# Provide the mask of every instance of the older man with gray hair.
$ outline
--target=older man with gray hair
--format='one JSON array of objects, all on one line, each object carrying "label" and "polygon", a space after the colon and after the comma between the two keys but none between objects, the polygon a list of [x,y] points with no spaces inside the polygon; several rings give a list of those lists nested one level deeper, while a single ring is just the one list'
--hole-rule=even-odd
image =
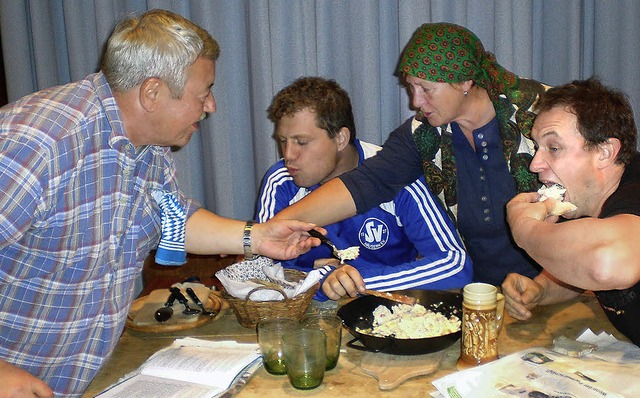
[{"label": "older man with gray hair", "polygon": [[[215,77],[215,64],[220,51],[217,42],[204,30],[181,16],[157,9],[119,23],[110,37],[101,70],[80,81],[34,93],[0,109],[0,217],[0,395],[24,397],[80,396],[113,349],[121,333],[134,293],[134,283],[149,252],[159,245],[160,262],[176,265],[184,261],[184,250],[200,254],[227,253],[261,254],[289,260],[321,242],[305,233],[314,225],[295,221],[255,224],[223,218],[202,208],[179,191],[171,146],[186,146],[204,114],[217,111],[211,90]],[[172,241],[163,243],[165,231]],[[167,215],[178,218],[166,223]]]}]

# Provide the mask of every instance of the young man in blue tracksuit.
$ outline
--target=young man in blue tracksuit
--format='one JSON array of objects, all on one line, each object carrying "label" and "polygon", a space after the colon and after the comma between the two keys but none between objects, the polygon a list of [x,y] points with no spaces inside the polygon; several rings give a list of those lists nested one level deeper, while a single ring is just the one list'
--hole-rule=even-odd
[{"label": "young man in blue tracksuit", "polygon": [[[342,266],[326,246],[317,247],[296,259],[283,262],[284,267],[307,271],[319,267],[324,275],[322,286],[315,298],[321,300],[328,298],[336,300],[345,295],[354,296],[365,288],[386,291],[406,289],[443,289],[460,288],[472,281],[472,263],[451,220],[426,185],[423,177],[406,187],[391,201],[340,222],[326,226],[327,236],[340,249],[355,246],[360,246],[360,255]],[[269,168],[263,180],[255,217],[260,223],[268,220],[284,208],[298,201],[325,182],[358,166],[363,160],[376,154],[381,147],[355,139],[356,131],[349,96],[335,81],[314,77],[303,77],[281,90],[274,98],[268,110],[269,117],[275,124],[274,136],[283,157]]]}]

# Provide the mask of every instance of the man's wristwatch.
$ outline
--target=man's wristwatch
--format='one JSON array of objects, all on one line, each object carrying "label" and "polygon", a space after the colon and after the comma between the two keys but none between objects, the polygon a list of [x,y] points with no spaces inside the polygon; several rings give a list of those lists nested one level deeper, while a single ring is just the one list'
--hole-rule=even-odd
[{"label": "man's wristwatch", "polygon": [[250,220],[245,223],[243,234],[243,242],[244,260],[254,260],[257,256],[252,253],[251,248],[251,231],[254,224],[254,220]]}]

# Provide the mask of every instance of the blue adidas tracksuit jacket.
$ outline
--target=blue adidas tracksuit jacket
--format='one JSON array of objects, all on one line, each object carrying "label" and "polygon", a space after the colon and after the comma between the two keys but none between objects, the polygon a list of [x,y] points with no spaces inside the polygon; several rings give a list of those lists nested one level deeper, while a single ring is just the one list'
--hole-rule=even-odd
[{"label": "blue adidas tracksuit jacket", "polygon": [[[438,200],[430,192],[422,176],[412,184],[406,187],[391,201],[380,205],[363,214],[359,214],[337,223],[326,226],[327,235],[340,250],[352,246],[360,246],[360,256],[348,263],[358,269],[364,280],[367,288],[383,291],[407,289],[443,289],[460,288],[472,281],[472,263],[450,218],[443,210]],[[281,158],[268,170],[263,180],[256,213],[256,221],[263,222],[271,218],[281,210],[301,199],[320,185],[309,188],[296,187]],[[310,271],[316,259],[332,257],[330,249],[322,245],[295,259],[281,262],[284,267]],[[381,148],[375,145],[356,140],[360,163],[366,158],[373,156]],[[322,269],[325,277],[336,268],[327,266]],[[326,296],[319,290],[315,298],[319,300],[326,300]]]}]

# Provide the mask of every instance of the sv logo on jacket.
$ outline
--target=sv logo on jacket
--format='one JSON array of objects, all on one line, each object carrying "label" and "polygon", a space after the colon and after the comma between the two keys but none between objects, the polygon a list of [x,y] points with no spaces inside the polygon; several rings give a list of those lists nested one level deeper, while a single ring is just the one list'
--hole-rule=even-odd
[{"label": "sv logo on jacket", "polygon": [[368,249],[373,250],[377,250],[385,246],[389,238],[389,230],[387,225],[379,219],[375,218],[367,218],[364,222],[359,232],[359,239],[361,244]]}]

